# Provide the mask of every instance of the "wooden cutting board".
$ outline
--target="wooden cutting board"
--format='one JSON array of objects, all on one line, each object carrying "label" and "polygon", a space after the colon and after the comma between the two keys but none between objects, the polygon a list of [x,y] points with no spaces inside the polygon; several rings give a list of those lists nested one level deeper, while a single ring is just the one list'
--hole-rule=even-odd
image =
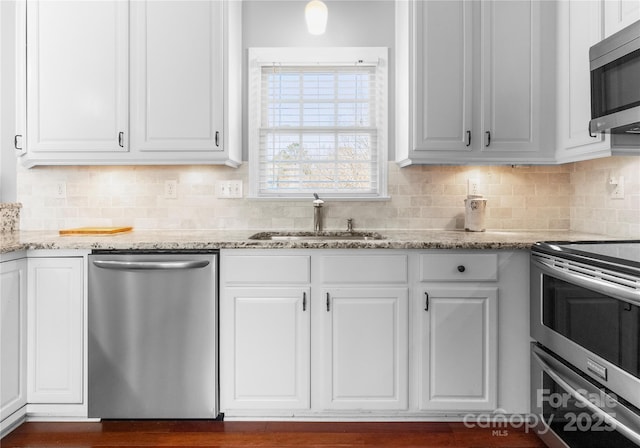
[{"label": "wooden cutting board", "polygon": [[130,231],[134,228],[130,226],[122,226],[120,227],[84,227],[68,229],[63,229],[59,230],[59,235],[108,235],[126,232]]}]

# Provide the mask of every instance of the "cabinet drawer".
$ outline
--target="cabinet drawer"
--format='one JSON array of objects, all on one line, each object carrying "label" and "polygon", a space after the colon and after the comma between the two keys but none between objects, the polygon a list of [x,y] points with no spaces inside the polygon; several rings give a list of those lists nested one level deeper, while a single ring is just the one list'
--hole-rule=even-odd
[{"label": "cabinet drawer", "polygon": [[408,273],[407,262],[407,255],[336,255],[334,256],[321,256],[319,261],[320,267],[320,274],[321,281],[325,283],[342,284],[360,283],[373,284],[390,284],[407,283]]},{"label": "cabinet drawer", "polygon": [[483,254],[457,253],[455,254],[424,254],[420,256],[420,264],[419,281],[496,281],[498,277],[498,259],[497,254]]},{"label": "cabinet drawer", "polygon": [[295,284],[306,284],[310,282],[310,257],[301,255],[282,256],[278,255],[235,255],[222,258],[220,269],[223,283],[230,284],[280,284],[284,283]]}]

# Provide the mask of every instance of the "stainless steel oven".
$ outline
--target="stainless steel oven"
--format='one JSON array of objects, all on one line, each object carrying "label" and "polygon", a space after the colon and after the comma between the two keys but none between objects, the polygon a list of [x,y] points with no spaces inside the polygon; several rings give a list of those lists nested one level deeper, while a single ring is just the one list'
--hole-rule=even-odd
[{"label": "stainless steel oven", "polygon": [[533,418],[537,420],[540,435],[550,446],[571,447],[610,447],[640,446],[640,241],[619,242],[539,243],[533,247],[531,258],[531,335],[534,341],[532,345],[532,387],[531,391]]}]

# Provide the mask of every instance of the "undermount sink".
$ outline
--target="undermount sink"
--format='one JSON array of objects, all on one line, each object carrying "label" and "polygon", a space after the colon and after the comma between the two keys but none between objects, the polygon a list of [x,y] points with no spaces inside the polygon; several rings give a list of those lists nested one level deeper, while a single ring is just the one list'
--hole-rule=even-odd
[{"label": "undermount sink", "polygon": [[381,234],[375,232],[353,231],[349,232],[345,231],[306,232],[301,231],[291,232],[279,232],[264,232],[256,233],[248,238],[252,240],[290,241],[298,240],[305,241],[343,240],[354,240],[358,241],[377,240],[385,239]]}]

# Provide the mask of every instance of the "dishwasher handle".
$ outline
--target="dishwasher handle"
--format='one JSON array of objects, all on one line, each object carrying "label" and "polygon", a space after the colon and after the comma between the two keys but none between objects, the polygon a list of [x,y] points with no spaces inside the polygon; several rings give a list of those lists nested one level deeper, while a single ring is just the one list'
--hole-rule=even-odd
[{"label": "dishwasher handle", "polygon": [[196,269],[203,268],[209,265],[210,261],[206,260],[167,261],[121,261],[99,260],[94,260],[93,264],[100,268],[116,270],[177,270]]}]

